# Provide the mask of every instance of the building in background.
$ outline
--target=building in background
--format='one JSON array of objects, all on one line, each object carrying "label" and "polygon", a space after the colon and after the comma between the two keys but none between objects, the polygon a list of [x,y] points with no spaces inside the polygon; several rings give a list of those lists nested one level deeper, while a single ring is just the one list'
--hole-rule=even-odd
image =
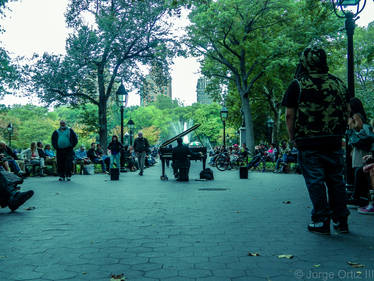
[{"label": "building in background", "polygon": [[211,104],[213,101],[211,97],[208,94],[206,90],[207,83],[207,79],[206,77],[202,77],[198,79],[196,90],[197,96],[197,103],[206,104]]},{"label": "building in background", "polygon": [[150,74],[148,74],[144,79],[140,91],[140,106],[146,106],[155,101],[159,95],[165,95],[172,99],[172,81],[168,69],[164,69],[160,64],[154,63],[151,68]]}]

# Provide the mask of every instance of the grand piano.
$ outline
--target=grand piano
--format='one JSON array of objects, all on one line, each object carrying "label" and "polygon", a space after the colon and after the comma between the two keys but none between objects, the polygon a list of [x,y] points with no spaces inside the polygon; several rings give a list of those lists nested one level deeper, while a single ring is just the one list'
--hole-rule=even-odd
[{"label": "grand piano", "polygon": [[[161,161],[162,165],[162,171],[161,180],[168,180],[168,178],[165,172],[165,163],[167,159],[172,161],[172,148],[168,148],[167,146],[177,140],[177,139],[182,137],[188,134],[196,129],[201,125],[197,124],[192,127],[186,130],[174,137],[168,140],[161,144],[159,151]],[[207,148],[205,147],[190,147],[190,148],[192,152],[199,153],[199,156],[190,156],[189,159],[192,160],[198,160],[202,161],[203,165],[203,169],[205,169],[206,165],[207,153]]]}]

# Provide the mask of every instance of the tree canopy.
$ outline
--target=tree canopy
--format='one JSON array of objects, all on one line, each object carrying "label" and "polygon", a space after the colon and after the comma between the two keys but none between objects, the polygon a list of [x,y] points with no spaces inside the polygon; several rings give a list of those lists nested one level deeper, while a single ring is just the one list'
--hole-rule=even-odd
[{"label": "tree canopy", "polygon": [[[159,62],[158,66],[165,66],[166,58],[170,57],[177,48],[170,31],[170,22],[167,22],[170,9],[164,2],[155,0],[137,1],[128,0],[120,1],[91,0],[87,1],[71,0],[65,17],[69,27],[73,29],[66,43],[67,53],[65,57],[45,54],[40,58],[36,58],[36,62],[30,70],[31,74],[32,90],[37,92],[41,100],[49,104],[70,104],[75,105],[88,102],[94,104],[98,107],[98,121],[100,140],[106,147],[107,133],[107,107],[109,99],[113,97],[120,81],[124,82],[128,89],[137,88],[142,76],[141,69],[142,65]],[[92,20],[91,24],[87,22],[87,18]]]}]

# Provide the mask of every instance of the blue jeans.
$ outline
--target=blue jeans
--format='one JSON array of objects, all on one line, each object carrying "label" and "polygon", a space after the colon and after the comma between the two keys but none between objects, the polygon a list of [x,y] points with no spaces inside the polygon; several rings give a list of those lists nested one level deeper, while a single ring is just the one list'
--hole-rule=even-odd
[{"label": "blue jeans", "polygon": [[104,159],[94,158],[93,163],[96,164],[101,164],[103,174],[106,170],[106,167]]},{"label": "blue jeans", "polygon": [[[313,206],[312,215],[312,221],[317,222],[324,221],[332,217],[333,220],[338,220],[349,215],[350,213],[346,206],[347,199],[344,179],[343,176],[344,163],[342,150],[330,151],[305,150],[299,152],[299,162]],[[326,193],[326,185],[327,189],[328,199]]]},{"label": "blue jeans", "polygon": [[114,161],[116,164],[116,168],[119,168],[120,166],[120,153],[116,153],[118,154],[110,155],[110,168],[113,168]]},{"label": "blue jeans", "polygon": [[280,163],[288,163],[288,158],[286,153],[282,155],[283,156],[277,159],[275,169],[278,170],[279,168]]}]

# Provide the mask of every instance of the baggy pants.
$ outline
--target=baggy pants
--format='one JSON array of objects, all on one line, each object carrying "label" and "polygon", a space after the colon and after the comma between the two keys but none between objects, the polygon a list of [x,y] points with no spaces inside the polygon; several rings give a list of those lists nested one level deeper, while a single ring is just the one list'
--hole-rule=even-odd
[{"label": "baggy pants", "polygon": [[[340,218],[347,217],[350,213],[346,206],[347,199],[344,179],[343,178],[344,163],[342,150],[330,151],[309,150],[299,151],[299,161],[301,168],[313,207],[312,214],[312,221],[317,222],[325,221],[331,217],[336,221]],[[327,187],[328,199],[326,193],[326,186]]]},{"label": "baggy pants", "polygon": [[71,177],[72,173],[73,165],[73,148],[69,147],[70,148],[61,149],[57,149],[56,155],[57,161],[57,167],[58,175],[61,177]]}]

